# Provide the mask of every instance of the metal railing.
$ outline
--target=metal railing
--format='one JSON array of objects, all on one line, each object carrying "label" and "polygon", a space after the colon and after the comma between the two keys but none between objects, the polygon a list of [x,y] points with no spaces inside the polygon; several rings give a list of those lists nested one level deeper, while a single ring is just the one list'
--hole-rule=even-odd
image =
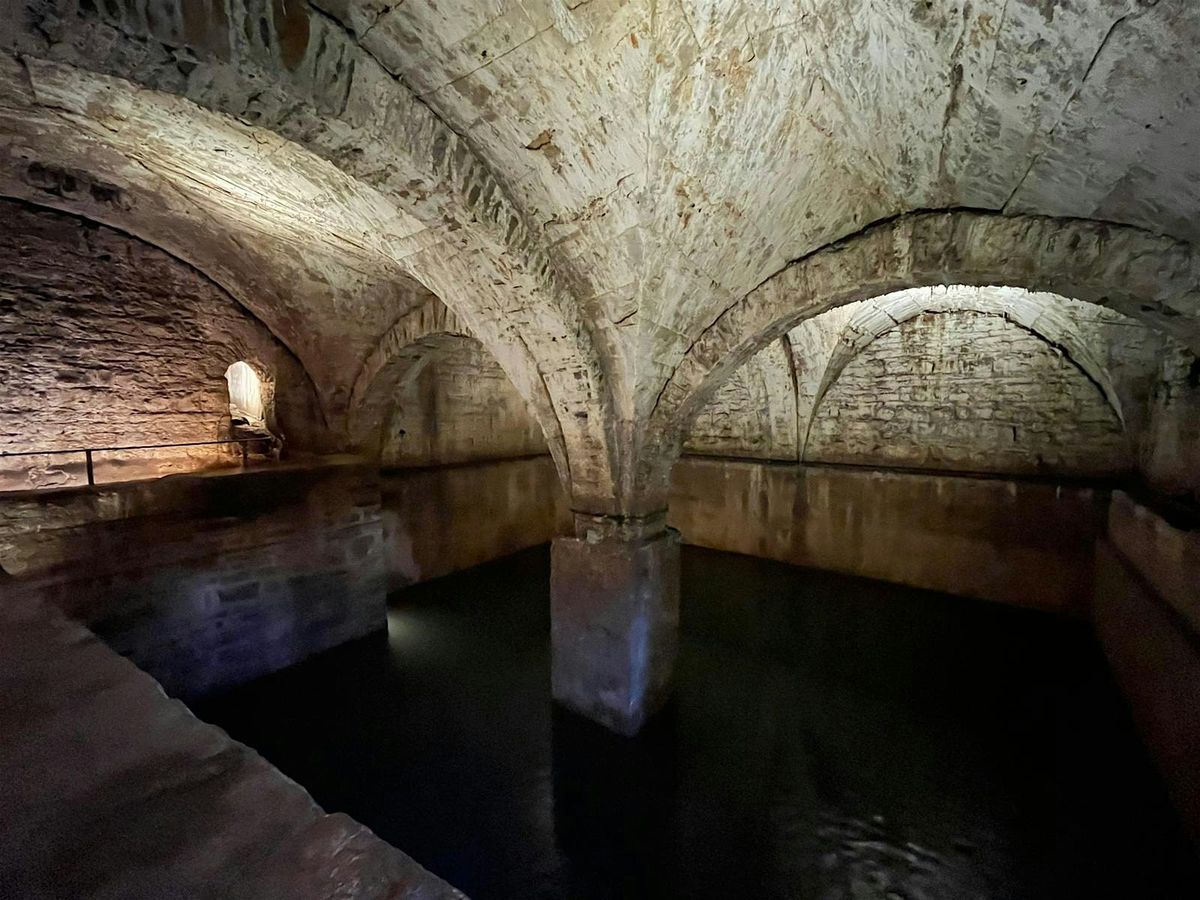
[{"label": "metal railing", "polygon": [[248,465],[248,444],[272,440],[267,436],[260,437],[174,443],[63,449],[59,450],[27,451],[0,451],[0,459],[37,456],[48,456],[84,454],[88,486],[96,485],[93,456],[94,453],[119,452],[233,444],[241,444],[242,466]]}]

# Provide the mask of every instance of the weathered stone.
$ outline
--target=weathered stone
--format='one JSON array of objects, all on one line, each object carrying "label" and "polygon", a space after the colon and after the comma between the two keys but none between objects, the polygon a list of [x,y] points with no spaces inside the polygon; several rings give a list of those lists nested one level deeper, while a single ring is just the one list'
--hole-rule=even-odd
[{"label": "weathered stone", "polygon": [[628,540],[557,537],[552,548],[551,595],[552,692],[556,701],[622,734],[633,735],[668,699],[678,644],[679,612],[679,534],[669,529],[652,536]]},{"label": "weathered stone", "polygon": [[[1186,149],[1200,140],[1192,99],[1200,90],[1200,9],[1193,4],[1106,0],[1083,4],[942,0],[914,3],[597,0],[582,2],[389,4],[373,0],[189,3],[179,0],[2,0],[0,191],[124,230],[188,262],[248,309],[297,357],[313,382],[327,431],[394,462],[478,458],[486,447],[513,453],[542,446],[510,392],[490,405],[480,398],[499,382],[460,341],[468,334],[490,353],[536,419],[584,534],[663,513],[672,465],[692,423],[724,383],[730,416],[708,416],[693,446],[803,459],[810,422],[822,415],[817,450],[847,460],[865,444],[906,444],[871,458],[913,462],[939,433],[954,437],[954,466],[969,463],[1005,426],[984,403],[970,416],[958,384],[936,409],[881,392],[866,430],[845,429],[843,411],[866,411],[861,366],[901,364],[887,349],[920,326],[891,331],[882,304],[854,311],[864,344],[842,352],[819,335],[777,346],[773,364],[736,372],[758,352],[819,313],[906,289],[955,284],[1048,291],[1129,314],[1193,352],[1200,348],[1199,163]],[[1090,393],[1080,407],[1088,421],[1015,453],[1026,463],[1052,444],[1058,468],[1127,469],[1136,455],[1161,483],[1196,489],[1185,471],[1195,455],[1192,392],[1179,389],[1193,365],[1162,367],[1157,405],[1146,414],[1124,402],[1116,372],[1062,341],[1130,434],[1148,436],[1117,460],[1115,431]],[[1037,396],[1022,408],[1040,431],[1071,421],[1085,393],[1060,378],[1064,410]],[[1023,348],[998,338],[993,363],[1010,389],[1019,374],[1005,355]],[[1063,445],[1087,439],[1096,458],[1068,457]],[[425,347],[413,349],[414,319],[425,323]],[[38,478],[47,486],[66,476],[48,465]],[[295,589],[320,595],[321,581],[302,578]]]},{"label": "weathered stone", "polygon": [[1095,487],[993,477],[981,478],[929,472],[736,461],[687,456],[673,470],[669,521],[695,545],[986,600],[1084,616],[1091,601],[1093,548],[1105,527],[1108,491]]},{"label": "weathered stone", "polygon": [[1002,318],[974,313],[943,313],[913,318],[870,343],[841,372],[814,413],[804,455],[807,461],[934,468],[980,472],[1109,476],[1127,474],[1135,463],[1134,444],[1124,433],[1123,423],[1092,380],[1048,344]]},{"label": "weathered stone", "polygon": [[547,543],[571,529],[571,519],[562,486],[549,455],[499,461],[476,464],[387,470],[381,478],[383,549],[389,589],[393,590],[465,569],[526,548]]},{"label": "weathered stone", "polygon": [[[80,3],[75,0],[9,0],[3,83],[11,153],[0,177],[13,193],[118,224],[189,259],[252,309],[304,361],[331,411],[349,396],[360,362],[426,287],[486,346],[531,406],[577,507],[604,514],[643,514],[659,506],[683,430],[713,392],[755,350],[819,308],[919,284],[1013,284],[1111,304],[1196,345],[1196,267],[1186,241],[1195,240],[1197,165],[1181,148],[1200,137],[1185,99],[1200,83],[1190,46],[1200,31],[1200,13],[1168,4],[1110,0],[1070,10],[995,0],[835,5],[729,2],[662,8],[638,2],[400,5],[340,0],[288,4]],[[404,296],[378,287],[406,282]]]},{"label": "weathered stone", "polygon": [[152,679],[30,593],[7,582],[0,585],[0,733],[0,765],[6,776],[0,795],[0,819],[20,826],[0,829],[0,882],[6,895],[35,898],[275,897],[315,898],[462,898],[461,894],[345,816],[325,816],[303,789],[218,729],[199,722],[181,703],[168,699]]},{"label": "weathered stone", "polygon": [[[224,371],[234,362],[248,358],[269,373],[274,386],[269,426],[312,450],[327,446],[313,385],[295,358],[242,306],[194,270],[157,249],[109,229],[46,210],[4,200],[0,208],[7,225],[0,230],[0,355],[4,360],[6,399],[0,406],[0,450],[16,452],[219,440],[230,437],[230,399]],[[120,481],[241,461],[229,447],[200,447],[94,455],[95,472],[99,481]],[[44,456],[0,461],[0,488],[15,489],[87,483],[82,454],[64,457]]]},{"label": "weathered stone", "polygon": [[1131,713],[1165,779],[1174,802],[1194,840],[1200,844],[1200,653],[1197,649],[1199,635],[1193,623],[1173,609],[1168,598],[1158,594],[1142,566],[1155,562],[1152,554],[1139,553],[1137,560],[1129,560],[1119,548],[1104,540],[1097,546],[1094,596],[1092,614],[1096,632],[1118,682],[1129,701]]},{"label": "weathered stone", "polygon": [[26,587],[88,624],[113,647],[135,661],[175,696],[195,697],[254,678],[385,627],[385,575],[379,487],[375,473],[360,465],[336,465],[129,483],[95,490],[7,494],[0,498],[0,567],[22,576]]}]

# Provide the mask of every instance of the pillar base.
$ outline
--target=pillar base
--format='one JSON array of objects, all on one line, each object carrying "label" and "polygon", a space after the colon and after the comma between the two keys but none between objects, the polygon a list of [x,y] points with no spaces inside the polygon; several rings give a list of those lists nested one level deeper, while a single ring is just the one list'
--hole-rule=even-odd
[{"label": "pillar base", "polygon": [[556,701],[620,734],[633,735],[664,704],[670,692],[679,639],[680,549],[679,533],[666,528],[649,537],[594,539],[563,537],[555,540],[552,549],[551,588],[552,693]]}]

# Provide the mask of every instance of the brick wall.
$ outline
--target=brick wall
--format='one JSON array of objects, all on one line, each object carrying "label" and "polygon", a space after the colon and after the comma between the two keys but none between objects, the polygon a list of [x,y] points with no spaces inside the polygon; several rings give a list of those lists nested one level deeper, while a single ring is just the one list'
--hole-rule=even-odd
[{"label": "brick wall", "polygon": [[282,668],[315,653],[386,626],[379,484],[376,475],[366,467],[347,464],[312,469],[278,468],[241,474],[185,476],[99,488],[17,493],[0,496],[0,565],[70,615],[85,622],[110,645],[157,678],[172,693],[193,697]]}]

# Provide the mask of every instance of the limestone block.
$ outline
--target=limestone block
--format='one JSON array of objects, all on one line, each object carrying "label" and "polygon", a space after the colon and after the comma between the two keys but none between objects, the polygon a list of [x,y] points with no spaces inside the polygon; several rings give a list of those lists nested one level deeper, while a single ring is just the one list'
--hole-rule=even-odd
[{"label": "limestone block", "polygon": [[1200,656],[1195,635],[1182,616],[1174,614],[1167,604],[1111,544],[1102,540],[1097,547],[1093,618],[1097,634],[1130,707],[1133,717],[1165,779],[1172,798],[1194,839],[1200,843]]},{"label": "limestone block", "polygon": [[552,689],[555,700],[623,735],[634,735],[668,698],[679,639],[679,533],[669,529],[647,539],[594,541],[569,537],[557,538],[552,549],[551,596]]}]

